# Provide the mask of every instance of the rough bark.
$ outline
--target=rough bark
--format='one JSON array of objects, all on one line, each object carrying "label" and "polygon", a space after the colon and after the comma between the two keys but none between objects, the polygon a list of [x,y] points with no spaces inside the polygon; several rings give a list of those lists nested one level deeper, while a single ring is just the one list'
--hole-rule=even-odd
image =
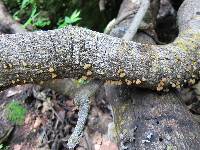
[{"label": "rough bark", "polygon": [[[198,6],[200,2],[197,0],[186,0],[185,3],[190,2],[189,6],[193,6],[195,7],[188,12],[188,6],[182,7],[180,11],[183,16],[179,18],[179,23],[181,32],[178,38],[171,44],[158,46],[154,45],[142,44],[129,41],[126,41],[86,29],[77,27],[69,27],[64,29],[60,29],[48,31],[39,31],[31,33],[25,33],[9,35],[0,35],[0,55],[1,67],[0,65],[1,74],[0,78],[1,88],[16,84],[31,82],[39,82],[55,78],[64,78],[86,76],[109,80],[118,80],[110,83],[120,84],[129,80],[135,82],[135,86],[140,86],[148,88],[161,90],[165,87],[170,86],[179,88],[181,86],[185,83],[194,83],[194,80],[199,78],[200,64],[200,53],[199,49],[200,45],[199,8],[195,6]],[[185,11],[188,13],[186,17]]]},{"label": "rough bark", "polygon": [[[27,32],[29,31],[24,28],[23,28],[21,24],[14,20],[7,10],[6,9],[2,1],[0,0],[0,32],[6,34],[10,34],[19,33]],[[78,87],[76,87],[74,82],[69,78],[64,78],[66,79],[60,79],[52,80],[45,82],[41,85],[44,87],[47,87],[52,89],[62,94],[70,96],[74,96],[75,90]],[[25,83],[24,87],[30,87],[28,86]],[[23,99],[28,96],[27,93],[26,95]],[[7,91],[0,93],[3,94]],[[27,90],[29,91],[28,88]],[[23,91],[22,92],[23,94]],[[20,94],[19,95],[20,97]]]},{"label": "rough bark", "polygon": [[[115,126],[114,130],[116,135],[116,139],[119,145],[120,149],[138,150],[143,149],[148,149],[152,150],[157,149],[161,150],[166,149],[177,149],[190,150],[188,149],[198,150],[200,146],[200,139],[199,141],[200,134],[199,130],[200,126],[193,118],[193,117],[181,100],[177,93],[171,91],[170,93],[159,93],[145,89],[138,89],[125,86],[110,86],[106,85],[105,88],[107,98],[111,105],[113,109],[113,115]],[[146,36],[138,34],[139,39],[143,38],[145,43],[148,41]]]},{"label": "rough bark", "polygon": [[189,150],[190,149],[194,150],[198,150],[200,146],[200,127],[198,123],[194,121],[194,120],[190,113],[181,101],[179,97],[173,92],[159,95],[149,90],[139,89],[135,89],[128,87],[119,87],[115,86],[115,87],[109,89],[107,95],[110,100],[113,110],[115,125],[116,134],[117,140],[121,149],[126,148],[131,150],[138,149],[136,150],[148,149],[152,150],[175,149]]}]

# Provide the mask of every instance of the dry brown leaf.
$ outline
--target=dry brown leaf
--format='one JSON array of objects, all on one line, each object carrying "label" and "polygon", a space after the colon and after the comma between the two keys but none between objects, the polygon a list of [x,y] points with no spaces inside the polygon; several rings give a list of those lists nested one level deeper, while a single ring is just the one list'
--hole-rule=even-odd
[{"label": "dry brown leaf", "polygon": [[39,128],[37,127],[41,126],[42,122],[42,119],[39,117],[37,117],[33,126],[34,129]]}]

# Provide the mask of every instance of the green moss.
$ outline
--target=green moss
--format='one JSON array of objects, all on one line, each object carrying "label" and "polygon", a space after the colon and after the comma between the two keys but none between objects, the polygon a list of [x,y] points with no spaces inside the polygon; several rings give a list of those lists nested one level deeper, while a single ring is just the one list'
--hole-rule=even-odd
[{"label": "green moss", "polygon": [[175,44],[181,49],[185,51],[188,51],[188,48],[185,41],[181,39],[177,39],[179,40],[175,41]]},{"label": "green moss", "polygon": [[24,121],[26,113],[27,113],[27,109],[22,106],[22,104],[18,103],[20,102],[15,101],[8,103],[6,106],[6,115],[7,119],[17,125],[22,125]]},{"label": "green moss", "polygon": [[199,32],[195,33],[193,32],[195,31],[185,31],[182,36],[186,36],[187,37],[186,39],[182,38],[177,38],[174,43],[175,43],[175,45],[179,47],[181,49],[185,51],[191,50],[195,50],[199,45],[197,41],[199,41],[200,39],[200,34]]},{"label": "green moss", "polygon": [[[127,109],[128,111],[129,103],[123,103],[121,107],[117,107],[117,109],[113,109],[114,113],[114,114],[118,114],[114,116],[116,117],[115,120],[115,130],[118,135],[119,135],[120,131],[124,131],[126,129],[123,129],[123,125],[126,123],[128,118],[127,119],[128,116],[126,114]],[[125,117],[126,115],[127,117]]]}]

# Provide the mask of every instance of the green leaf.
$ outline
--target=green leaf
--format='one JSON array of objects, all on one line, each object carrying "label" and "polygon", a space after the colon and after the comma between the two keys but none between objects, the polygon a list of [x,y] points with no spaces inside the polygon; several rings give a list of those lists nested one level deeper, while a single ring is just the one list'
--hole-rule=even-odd
[{"label": "green leaf", "polygon": [[37,8],[38,7],[34,6],[30,17],[32,17],[32,18],[37,16],[39,13],[36,14]]},{"label": "green leaf", "polygon": [[29,4],[33,4],[35,2],[32,0],[23,0],[20,7],[22,8],[20,9],[22,9],[26,8]]},{"label": "green leaf", "polygon": [[65,18],[65,22],[68,24],[72,24],[77,22],[78,21],[82,19],[79,17],[80,13],[80,11],[75,10],[70,17],[66,16]]},{"label": "green leaf", "polygon": [[74,24],[76,22],[82,19],[80,18],[75,18],[72,20]]},{"label": "green leaf", "polygon": [[70,19],[67,15],[64,20],[65,23],[70,24],[71,24],[72,21],[71,18]]},{"label": "green leaf", "polygon": [[34,19],[40,14],[35,12],[37,11],[37,7],[35,5],[32,9],[31,15],[30,16],[28,20],[24,23],[23,27],[26,28],[27,26],[32,24]]},{"label": "green leaf", "polygon": [[79,17],[80,13],[80,11],[76,10],[75,10],[70,17],[71,19],[75,19],[75,18]]},{"label": "green leaf", "polygon": [[20,19],[18,15],[19,15],[20,11],[19,10],[17,11],[13,14],[13,19],[17,21],[21,20]]},{"label": "green leaf", "polygon": [[42,27],[50,25],[51,21],[50,22],[49,18],[45,17],[41,17],[37,18],[36,22],[34,22],[34,25],[38,27]]},{"label": "green leaf", "polygon": [[62,24],[61,23],[58,27],[58,29],[63,28],[69,25],[65,23]]},{"label": "green leaf", "polygon": [[79,17],[80,15],[80,11],[75,10],[69,18],[69,16],[65,16],[64,21],[63,19],[59,19],[58,24],[57,22],[58,28],[62,28],[71,24],[77,23],[77,22],[82,19]]},{"label": "green leaf", "polygon": [[79,80],[78,78],[77,84],[82,85],[89,83],[89,80],[85,80],[81,78]]}]

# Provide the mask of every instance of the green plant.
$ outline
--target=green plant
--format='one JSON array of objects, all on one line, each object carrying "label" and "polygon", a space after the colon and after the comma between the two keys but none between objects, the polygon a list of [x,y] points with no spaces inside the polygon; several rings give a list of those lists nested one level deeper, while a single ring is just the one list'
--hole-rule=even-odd
[{"label": "green plant", "polygon": [[22,0],[17,0],[17,2],[20,6],[19,5],[20,9],[14,13],[13,18],[16,20],[20,20],[20,12],[25,10],[30,4],[32,8],[33,8],[31,14],[30,18],[32,16],[34,15],[32,14],[36,13],[33,11],[36,11],[36,7],[37,9],[36,4],[34,0],[24,0],[20,1]]},{"label": "green plant", "polygon": [[88,81],[90,80],[84,80],[83,78],[79,78],[81,79],[76,80],[76,84],[79,86],[84,85],[90,82]]},{"label": "green plant", "polygon": [[16,101],[13,101],[9,103],[6,106],[6,116],[8,120],[18,125],[22,125],[24,121],[26,113],[27,113],[27,109],[22,106],[22,104],[20,104],[20,103]]},{"label": "green plant", "polygon": [[62,28],[69,25],[76,23],[80,20],[81,20],[80,15],[80,11],[76,10],[72,13],[72,15],[68,17],[69,16],[65,16],[65,18],[64,19],[60,19],[58,22],[58,28]]},{"label": "green plant", "polygon": [[24,29],[25,28],[30,25],[40,28],[47,26],[51,24],[51,22],[48,16],[49,15],[44,15],[43,11],[38,10],[38,8],[37,4],[35,0],[22,0],[20,3],[20,0],[18,0],[19,6],[20,4],[20,9],[14,13],[13,18],[16,20],[20,20],[20,14],[24,12],[26,13],[30,11],[27,11],[27,9],[31,8],[30,15],[29,14],[28,18],[23,25]]},{"label": "green plant", "polygon": [[[42,28],[51,24],[51,19],[50,21],[49,14],[47,13],[43,13],[46,11],[39,9],[41,8],[37,6],[39,5],[38,2],[35,0],[18,0],[19,7],[20,9],[14,13],[13,18],[16,20],[20,20],[25,12],[25,17],[27,14],[27,17],[25,18],[29,18],[24,20],[27,20],[23,23],[23,27],[26,28],[30,25],[38,28]],[[80,15],[80,11],[76,10],[70,15],[72,16],[65,16],[64,19],[62,19],[60,18],[57,23],[58,27],[58,28],[62,28],[68,25],[74,24],[81,20]]]},{"label": "green plant", "polygon": [[0,144],[0,150],[8,150],[9,148],[9,146],[5,146],[2,144]]},{"label": "green plant", "polygon": [[37,17],[39,13],[36,13],[37,9],[37,8],[35,5],[32,9],[32,11],[30,16],[26,22],[24,23],[23,27],[25,28],[29,25],[33,24],[33,20]]},{"label": "green plant", "polygon": [[[103,29],[112,18],[117,15],[118,6],[115,3],[115,1],[111,1],[113,7],[108,8],[105,13],[100,12],[97,8],[99,7],[97,2],[93,0],[89,0],[85,2],[78,0],[3,0],[6,7],[13,16],[13,18],[22,24],[26,28],[31,31],[40,29],[45,30],[49,30],[57,28],[61,28],[70,24],[77,25],[84,27],[102,32]],[[78,13],[78,17],[72,17],[77,15]],[[79,14],[79,10],[82,12]]]}]

